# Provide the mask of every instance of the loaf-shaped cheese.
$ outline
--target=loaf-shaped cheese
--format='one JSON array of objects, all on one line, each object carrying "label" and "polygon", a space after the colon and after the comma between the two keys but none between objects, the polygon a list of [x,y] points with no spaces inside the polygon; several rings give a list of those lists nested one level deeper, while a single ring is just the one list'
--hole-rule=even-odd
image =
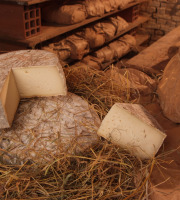
[{"label": "loaf-shaped cheese", "polygon": [[67,91],[64,73],[60,64],[58,58],[55,54],[45,51],[35,50],[24,50],[22,51],[17,51],[1,55],[0,58],[0,128],[7,128],[11,126],[14,116],[21,98],[42,97],[62,95],[66,95]]},{"label": "loaf-shaped cheese", "polygon": [[162,129],[155,119],[147,112],[143,106],[136,104],[116,103],[111,109],[104,119],[98,131],[98,135],[99,135],[112,142],[130,151],[134,155],[142,159],[148,159],[153,158],[159,149],[163,142],[166,136]]}]

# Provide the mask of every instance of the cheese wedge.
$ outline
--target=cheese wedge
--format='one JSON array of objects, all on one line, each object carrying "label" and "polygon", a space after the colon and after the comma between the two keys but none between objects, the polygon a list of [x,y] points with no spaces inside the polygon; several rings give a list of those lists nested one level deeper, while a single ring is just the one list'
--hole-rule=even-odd
[{"label": "cheese wedge", "polygon": [[67,95],[67,90],[66,83],[64,73],[60,64],[58,58],[55,54],[48,52],[44,51],[32,50],[25,50],[23,51],[18,51],[10,53],[0,55],[0,128],[9,128],[11,125],[18,106],[19,102],[21,98],[42,97],[56,96],[61,95]]},{"label": "cheese wedge", "polygon": [[98,135],[99,135],[110,141],[115,144],[116,144],[129,151],[134,155],[142,159],[148,159],[153,158],[159,149],[163,142],[166,137],[166,135],[156,120],[147,112],[143,106],[136,104],[116,103],[111,109],[104,119],[98,131]]},{"label": "cheese wedge", "polygon": [[40,97],[49,96],[66,95],[66,91],[64,90],[62,78],[60,76],[57,66],[33,66],[29,67],[17,68],[12,69],[17,85],[20,97],[23,98]]},{"label": "cheese wedge", "polygon": [[15,79],[13,75],[12,70],[11,70],[8,75],[6,79],[3,87],[0,94],[0,128],[5,128],[10,127],[17,109],[20,99],[20,98],[18,90]]}]

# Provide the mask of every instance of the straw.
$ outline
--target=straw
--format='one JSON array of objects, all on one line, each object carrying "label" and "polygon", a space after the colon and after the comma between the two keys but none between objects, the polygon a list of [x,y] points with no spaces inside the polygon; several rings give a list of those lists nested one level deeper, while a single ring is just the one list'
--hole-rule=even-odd
[{"label": "straw", "polygon": [[[151,162],[142,162],[119,147],[112,144],[104,140],[103,140],[97,145],[93,146],[89,149],[81,154],[77,155],[69,154],[62,154],[53,162],[46,165],[39,165],[36,163],[30,165],[26,163],[20,166],[14,166],[0,165],[0,184],[2,187],[0,193],[3,198],[8,200],[13,199],[23,199],[21,200],[30,199],[65,199],[69,200],[76,199],[100,199],[138,199],[138,196],[142,196],[145,195],[146,187],[146,183],[148,180],[154,165],[155,161]],[[149,172],[147,176],[146,172],[140,175],[140,182],[135,186],[135,180],[138,173],[145,170]]]},{"label": "straw", "polygon": [[[78,154],[62,153],[60,154],[50,162],[46,164],[32,163],[27,162],[22,165],[8,165],[0,164],[0,200],[14,200],[18,199],[25,200],[106,200],[125,200],[142,199],[148,195],[148,181],[156,161],[155,159],[147,161],[142,161],[133,156],[125,150],[101,138],[98,144],[90,147],[84,151]],[[122,85],[117,85],[116,82],[111,79],[111,76],[107,76],[105,72],[99,71],[85,67],[68,67],[64,69],[66,76],[68,88],[69,91],[79,95],[91,104],[103,120],[103,118],[115,102],[132,102],[136,100],[131,98],[132,94],[132,90],[128,90],[127,83],[122,83]]]}]

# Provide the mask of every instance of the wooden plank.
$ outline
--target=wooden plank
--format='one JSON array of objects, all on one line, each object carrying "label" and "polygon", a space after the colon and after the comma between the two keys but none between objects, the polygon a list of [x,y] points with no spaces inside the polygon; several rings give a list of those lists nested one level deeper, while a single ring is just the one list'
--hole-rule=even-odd
[{"label": "wooden plank", "polygon": [[[159,73],[163,70],[170,59],[176,52],[178,48],[176,45],[179,41],[180,43],[180,26],[174,29],[166,35],[141,52],[136,56],[129,60],[126,64],[127,66],[135,68],[150,74],[153,73]],[[180,44],[178,45],[179,47],[180,45]]]},{"label": "wooden plank", "polygon": [[[47,40],[53,38],[57,36],[75,29],[81,27],[83,25],[88,24],[84,22],[85,23],[80,23],[82,24],[81,26],[77,25],[72,25],[71,28],[67,26],[63,27],[60,27],[42,26],[42,33],[39,35],[29,39],[20,41],[21,43],[25,43],[29,45],[28,46],[33,48],[37,44]],[[121,35],[127,32],[143,23],[147,21],[150,18],[146,17],[140,16],[137,20],[132,23],[129,23],[129,27],[113,38],[112,37],[111,42],[114,38],[115,39]],[[91,19],[88,20],[91,21]]]}]

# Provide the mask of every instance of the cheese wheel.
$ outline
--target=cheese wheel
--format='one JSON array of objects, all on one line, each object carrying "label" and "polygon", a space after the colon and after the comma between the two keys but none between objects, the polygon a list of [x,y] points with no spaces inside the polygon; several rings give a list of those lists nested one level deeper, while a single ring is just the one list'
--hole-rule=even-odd
[{"label": "cheese wheel", "polygon": [[7,128],[11,126],[14,116],[21,98],[28,98],[40,96],[49,96],[66,95],[67,91],[64,73],[57,56],[54,54],[46,51],[36,50],[22,50],[0,55],[0,128]]},{"label": "cheese wheel", "polygon": [[90,108],[88,103],[80,97],[74,94],[68,93],[68,96],[63,96],[43,98],[38,98],[26,100],[21,102],[13,124],[11,128],[2,130],[0,132],[0,157],[3,162],[13,164],[21,164],[25,161],[30,160],[39,163],[45,163],[51,161],[61,153],[66,152],[73,153],[82,151],[89,146],[98,141],[98,137],[96,132],[100,125],[100,119],[94,110]]},{"label": "cheese wheel", "polygon": [[172,121],[176,123],[180,123],[180,48],[178,53],[170,60],[165,69],[161,80],[158,86],[158,88],[157,92],[160,100],[160,104],[163,112],[166,117]]}]

